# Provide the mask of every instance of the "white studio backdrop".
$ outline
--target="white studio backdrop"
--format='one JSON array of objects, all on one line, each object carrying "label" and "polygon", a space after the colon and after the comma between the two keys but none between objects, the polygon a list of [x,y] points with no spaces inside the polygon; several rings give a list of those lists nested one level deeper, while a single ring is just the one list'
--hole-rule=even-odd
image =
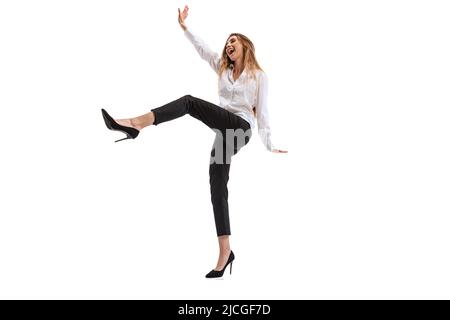
[{"label": "white studio backdrop", "polygon": [[447,1],[191,1],[187,24],[215,50],[220,52],[229,33],[242,32],[254,41],[258,59],[269,78],[269,108],[274,143],[289,154],[267,153],[257,135],[233,159],[229,181],[232,246],[236,254],[233,275],[221,281],[207,281],[203,276],[214,267],[217,256],[217,242],[209,193],[208,161],[214,133],[190,116],[143,130],[137,139],[114,143],[122,134],[106,130],[99,108],[105,108],[116,118],[137,116],[188,93],[218,104],[216,75],[184,36],[177,22],[177,8],[186,5],[180,1],[1,1],[0,6],[0,105],[1,109],[0,299],[55,299],[343,299],[450,298],[449,217],[450,170],[449,165],[450,8]]}]

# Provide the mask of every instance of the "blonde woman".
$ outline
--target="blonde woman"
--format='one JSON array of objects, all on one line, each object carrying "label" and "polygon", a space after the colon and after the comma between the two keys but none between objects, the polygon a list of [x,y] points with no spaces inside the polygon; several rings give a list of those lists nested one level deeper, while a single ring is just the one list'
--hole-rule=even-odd
[{"label": "blonde woman", "polygon": [[126,134],[125,138],[116,141],[136,138],[142,129],[151,125],[158,125],[188,114],[204,123],[215,132],[215,140],[211,151],[209,168],[211,197],[219,246],[219,256],[216,267],[206,275],[207,279],[222,277],[226,268],[230,264],[230,273],[235,256],[230,246],[229,238],[231,234],[228,207],[228,193],[227,184],[229,177],[231,159],[250,139],[256,121],[258,125],[258,132],[267,150],[276,153],[284,153],[288,152],[274,148],[271,141],[267,107],[267,77],[260,67],[255,57],[255,50],[252,42],[245,36],[236,32],[229,36],[222,52],[221,56],[214,52],[196,35],[188,28],[185,21],[188,15],[189,9],[187,5],[182,12],[178,8],[178,21],[185,34],[202,58],[206,60],[219,77],[219,85],[220,107],[208,102],[189,95],[184,96],[163,106],[153,109],[148,113],[134,118],[122,119],[114,119],[102,108],[102,114],[108,129],[121,131]]}]

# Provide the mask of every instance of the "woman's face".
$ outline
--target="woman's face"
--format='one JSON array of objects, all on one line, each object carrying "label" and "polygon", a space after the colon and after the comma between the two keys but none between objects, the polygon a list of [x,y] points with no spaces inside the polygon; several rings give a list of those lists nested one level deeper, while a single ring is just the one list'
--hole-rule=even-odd
[{"label": "woman's face", "polygon": [[243,58],[243,47],[237,36],[233,35],[227,40],[226,47],[226,52],[228,56],[233,62],[239,60],[242,56]]}]

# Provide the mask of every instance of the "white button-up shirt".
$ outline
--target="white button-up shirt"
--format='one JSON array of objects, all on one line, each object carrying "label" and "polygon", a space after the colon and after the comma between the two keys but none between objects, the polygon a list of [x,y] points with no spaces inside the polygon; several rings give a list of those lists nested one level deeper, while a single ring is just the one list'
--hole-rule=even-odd
[{"label": "white button-up shirt", "polygon": [[[245,69],[236,81],[233,78],[233,70],[229,67],[220,77],[218,85],[219,89],[220,106],[247,121],[253,130],[255,126],[255,116],[252,109],[256,108],[256,119],[258,126],[258,132],[261,139],[266,148],[270,151],[274,150],[271,140],[271,135],[267,105],[268,80],[266,74],[260,70],[255,72],[256,79],[253,79]],[[220,55],[212,51],[204,41],[193,33],[188,28],[184,33],[194,46],[201,57],[208,62],[215,72],[219,75],[220,65]]]}]

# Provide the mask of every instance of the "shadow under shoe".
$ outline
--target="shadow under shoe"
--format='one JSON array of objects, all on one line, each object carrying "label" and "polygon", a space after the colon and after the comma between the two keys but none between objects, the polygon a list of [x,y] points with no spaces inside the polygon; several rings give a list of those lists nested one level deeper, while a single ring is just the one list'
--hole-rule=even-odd
[{"label": "shadow under shoe", "polygon": [[103,118],[108,129],[118,131],[120,131],[126,134],[126,137],[115,141],[116,142],[128,139],[134,139],[138,136],[140,131],[132,127],[123,126],[119,124],[109,115],[105,109],[101,109]]},{"label": "shadow under shoe", "polygon": [[214,269],[207,274],[206,277],[207,278],[218,278],[222,277],[228,265],[230,265],[230,275],[232,272],[232,264],[235,258],[233,251],[231,251],[228,259],[226,264],[225,265],[222,270],[218,271],[214,270]]}]

